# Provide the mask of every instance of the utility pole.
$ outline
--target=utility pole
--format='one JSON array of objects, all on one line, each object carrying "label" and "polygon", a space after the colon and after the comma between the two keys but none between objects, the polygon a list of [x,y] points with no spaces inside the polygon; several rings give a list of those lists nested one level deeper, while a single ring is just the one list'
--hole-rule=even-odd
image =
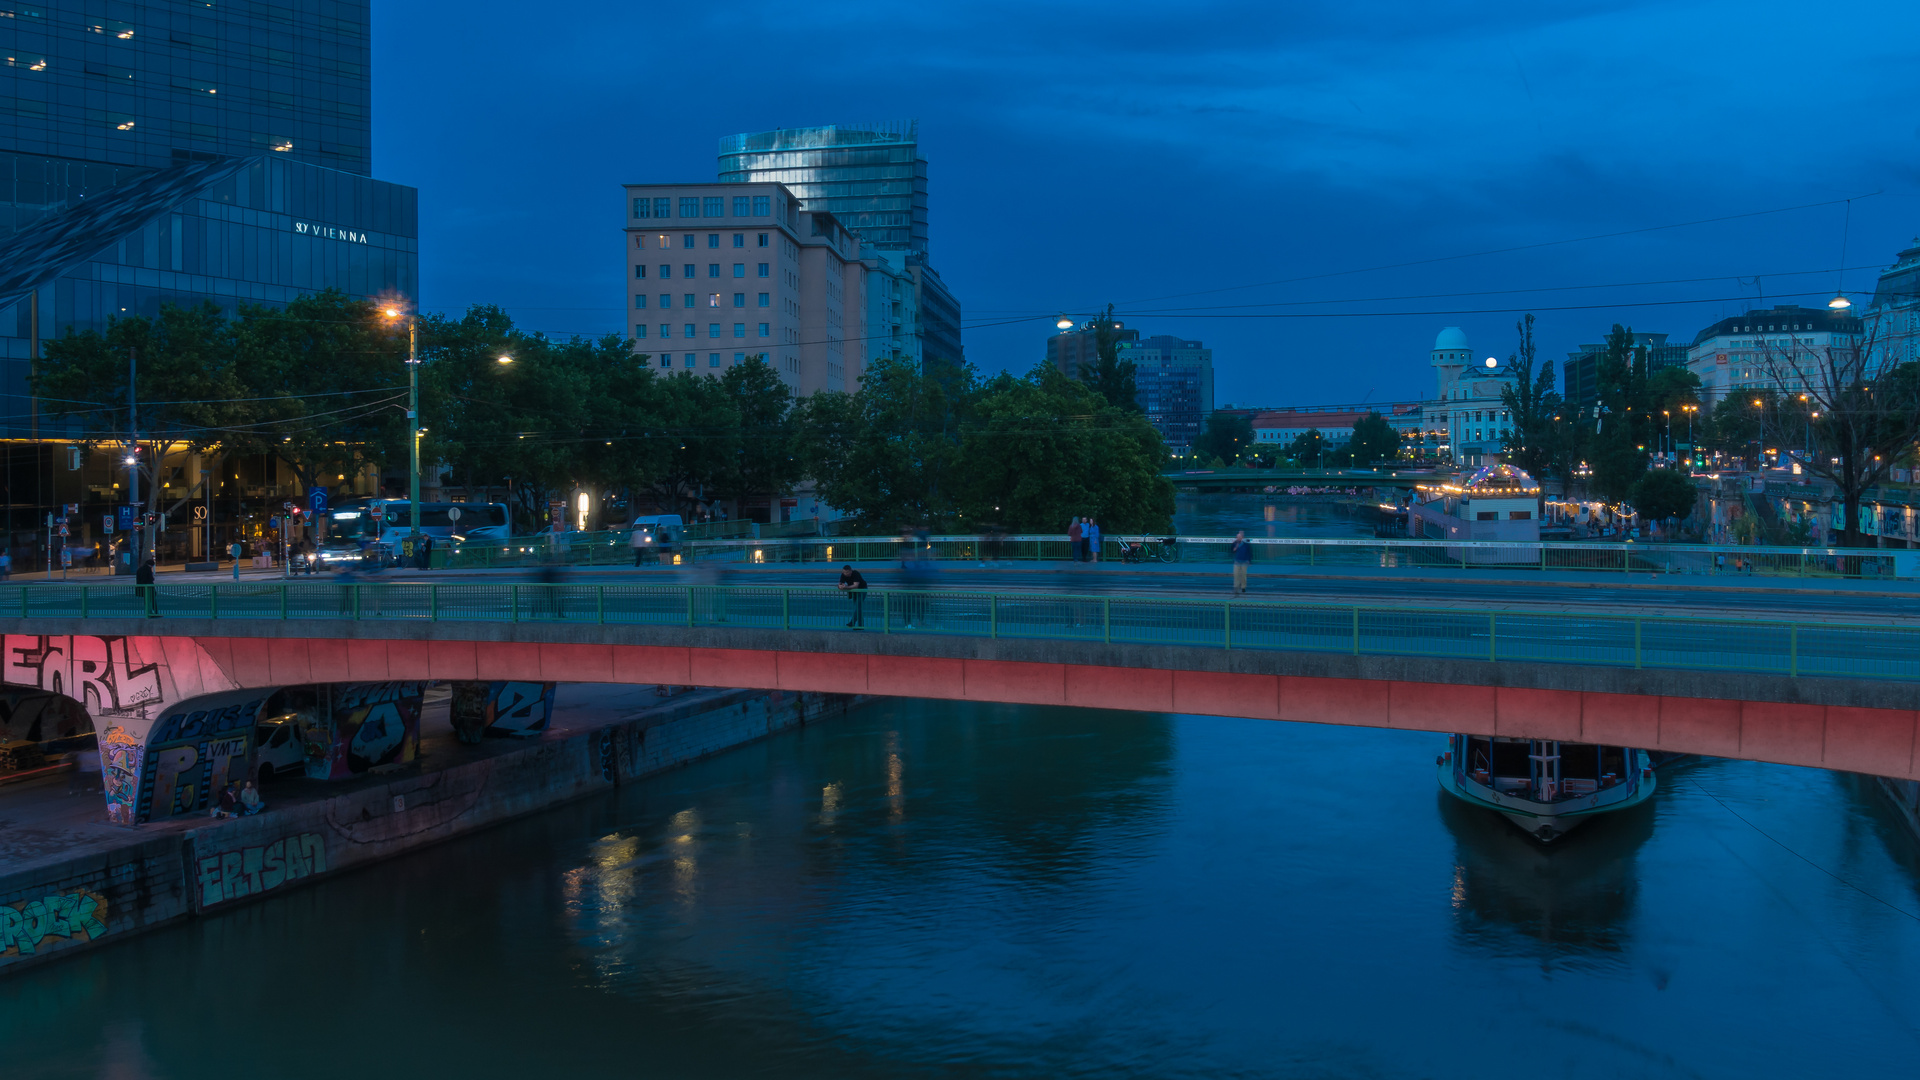
[{"label": "utility pole", "polygon": [[415,540],[416,546],[421,535],[420,520],[420,476],[418,406],[417,313],[409,316],[409,355],[408,359],[409,389],[408,411],[410,444],[410,536]]},{"label": "utility pole", "polygon": [[140,510],[139,464],[138,456],[139,444],[137,413],[137,349],[129,348],[129,419],[130,435],[127,458],[129,499],[134,509],[135,532],[129,539],[129,547],[134,571],[143,563],[141,556],[145,541],[145,525]]}]

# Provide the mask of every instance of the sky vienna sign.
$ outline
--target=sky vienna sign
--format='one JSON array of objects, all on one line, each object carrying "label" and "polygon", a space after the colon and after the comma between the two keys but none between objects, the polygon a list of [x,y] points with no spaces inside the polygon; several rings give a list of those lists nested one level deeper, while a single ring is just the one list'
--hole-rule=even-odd
[{"label": "sky vienna sign", "polygon": [[304,222],[296,222],[293,229],[297,234],[314,236],[361,244],[368,244],[367,233]]}]

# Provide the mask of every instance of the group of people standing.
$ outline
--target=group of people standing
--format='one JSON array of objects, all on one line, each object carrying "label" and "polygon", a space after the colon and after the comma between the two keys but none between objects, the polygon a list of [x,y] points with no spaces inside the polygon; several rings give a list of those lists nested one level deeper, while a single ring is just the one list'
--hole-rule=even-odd
[{"label": "group of people standing", "polygon": [[1101,549],[1101,531],[1099,525],[1089,516],[1080,516],[1072,519],[1067,530],[1073,561],[1084,562],[1098,562]]}]

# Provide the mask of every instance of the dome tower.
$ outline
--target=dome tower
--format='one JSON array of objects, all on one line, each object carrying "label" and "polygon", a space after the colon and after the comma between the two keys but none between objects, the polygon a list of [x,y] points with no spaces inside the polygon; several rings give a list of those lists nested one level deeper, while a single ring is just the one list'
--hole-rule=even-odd
[{"label": "dome tower", "polygon": [[1431,354],[1431,363],[1436,373],[1437,387],[1436,398],[1442,400],[1449,398],[1454,385],[1462,373],[1472,362],[1471,350],[1465,332],[1457,327],[1446,327],[1437,335]]}]

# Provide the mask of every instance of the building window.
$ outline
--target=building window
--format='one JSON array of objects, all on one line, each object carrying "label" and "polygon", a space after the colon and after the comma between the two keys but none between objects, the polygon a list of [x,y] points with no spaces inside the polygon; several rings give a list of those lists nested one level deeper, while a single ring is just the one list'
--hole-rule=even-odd
[{"label": "building window", "polygon": [[643,294],[637,294],[634,298],[634,305],[636,309],[645,309],[647,305],[646,302],[646,296]]},{"label": "building window", "polygon": [[721,277],[721,269],[720,264],[709,264],[709,278],[717,278]]},{"label": "building window", "polygon": [[646,276],[645,266],[637,264],[634,268],[636,279],[645,279],[647,275]]},{"label": "building window", "polygon": [[1479,511],[1476,515],[1476,520],[1481,521],[1498,521],[1498,511]]},{"label": "building window", "polygon": [[742,339],[746,337],[746,324],[742,323],[737,323],[733,325],[733,336],[737,339]]},{"label": "building window", "polygon": [[770,306],[770,294],[762,292],[756,295],[758,300],[757,307],[765,308]]},{"label": "building window", "polygon": [[732,200],[733,208],[733,216],[740,217],[749,216],[749,197],[745,196],[734,196]]},{"label": "building window", "polygon": [[637,219],[646,219],[650,217],[651,199],[637,197],[632,200],[633,206],[633,216]]},{"label": "building window", "polygon": [[685,294],[683,306],[690,309],[697,306],[697,299],[695,294]]},{"label": "building window", "polygon": [[656,219],[667,219],[670,215],[671,200],[667,198],[655,198],[653,202],[652,217]]},{"label": "building window", "polygon": [[659,329],[659,336],[664,339],[671,338],[672,334],[671,324],[660,324]]},{"label": "building window", "polygon": [[720,238],[719,234],[708,234],[707,239],[708,240],[707,247],[710,249],[715,249],[720,247]]},{"label": "building window", "polygon": [[671,294],[660,294],[659,299],[659,307],[663,309],[669,309],[672,307]]},{"label": "building window", "polygon": [[769,196],[752,196],[753,205],[752,216],[768,216],[770,212]]},{"label": "building window", "polygon": [[720,293],[709,294],[709,299],[708,306],[714,308],[720,307]]},{"label": "building window", "polygon": [[694,249],[696,246],[696,239],[694,233],[682,234],[682,249]]},{"label": "building window", "polygon": [[732,234],[732,246],[737,249],[745,247],[744,238],[744,234],[737,234]]},{"label": "building window", "polygon": [[745,264],[733,264],[733,277],[738,278],[743,278],[746,276],[745,271]]},{"label": "building window", "polygon": [[769,234],[763,232],[757,234],[758,241],[757,246],[763,248],[769,246]]},{"label": "building window", "polygon": [[721,354],[713,353],[709,355],[709,368],[716,368],[720,366],[721,362]]},{"label": "building window", "polygon": [[699,199],[694,197],[681,197],[679,201],[679,217],[684,218],[697,218],[699,214]]},{"label": "building window", "polygon": [[770,275],[770,264],[760,262],[757,266],[757,276],[761,278],[768,278]]},{"label": "building window", "polygon": [[684,336],[689,339],[697,337],[697,328],[695,324],[684,324]]},{"label": "building window", "polygon": [[1518,510],[1516,511],[1510,511],[1508,515],[1509,520],[1531,520],[1532,516],[1532,511]]},{"label": "building window", "polygon": [[659,267],[660,272],[658,276],[662,279],[671,279],[671,265],[664,264]]},{"label": "building window", "polygon": [[683,264],[683,276],[690,279],[696,277],[696,264]]},{"label": "building window", "polygon": [[743,363],[745,360],[745,354],[741,352],[735,352],[733,359],[733,363],[737,365]]},{"label": "building window", "polygon": [[635,335],[636,339],[645,339],[647,336],[647,328],[646,324],[635,324]]},{"label": "building window", "polygon": [[761,322],[758,326],[758,336],[762,338],[770,337],[770,324]]},{"label": "building window", "polygon": [[704,199],[706,217],[724,217],[725,211],[724,205],[725,201],[724,197],[710,196]]},{"label": "building window", "polygon": [[735,293],[733,296],[733,307],[738,308],[745,306],[745,293]]}]

